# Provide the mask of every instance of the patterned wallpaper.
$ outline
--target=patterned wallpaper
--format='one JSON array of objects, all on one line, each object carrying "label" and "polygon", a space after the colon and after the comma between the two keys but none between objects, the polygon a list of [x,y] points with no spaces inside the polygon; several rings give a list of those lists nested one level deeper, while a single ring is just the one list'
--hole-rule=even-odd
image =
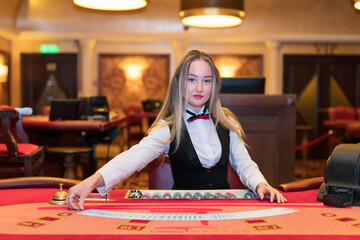
[{"label": "patterned wallpaper", "polygon": [[250,76],[262,76],[263,72],[262,55],[211,55],[212,58],[219,71],[221,77],[229,77]]},{"label": "patterned wallpaper", "polygon": [[[100,55],[100,81],[99,83],[100,95],[106,95],[110,106],[110,110],[119,113],[123,113],[125,108],[131,105],[141,106],[141,102],[147,99],[164,99],[170,78],[169,74],[169,55],[121,55]],[[250,76],[261,76],[263,73],[262,61],[262,56],[258,55],[213,55],[212,57],[219,70],[221,77]]]},{"label": "patterned wallpaper", "polygon": [[109,102],[110,110],[118,113],[122,113],[126,107],[132,105],[141,106],[141,102],[147,99],[164,99],[170,77],[169,76],[169,55],[100,55],[100,94],[106,96]]}]

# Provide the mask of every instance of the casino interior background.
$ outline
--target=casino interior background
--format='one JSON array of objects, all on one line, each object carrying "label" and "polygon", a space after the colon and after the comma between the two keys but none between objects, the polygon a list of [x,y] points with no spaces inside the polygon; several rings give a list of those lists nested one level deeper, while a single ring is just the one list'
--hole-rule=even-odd
[{"label": "casino interior background", "polygon": [[[149,0],[145,8],[137,10],[118,12],[109,12],[86,9],[75,6],[71,0],[54,1],[50,0],[0,0],[0,66],[5,69],[0,77],[0,105],[23,106],[31,106],[37,114],[41,113],[41,108],[46,104],[45,83],[54,83],[59,86],[55,94],[72,98],[87,96],[106,95],[111,111],[116,114],[122,114],[127,105],[141,105],[141,101],[148,99],[159,99],[163,98],[169,80],[176,66],[188,50],[195,49],[205,51],[213,57],[223,77],[246,76],[265,76],[265,95],[278,95],[290,93],[297,95],[296,132],[296,145],[302,145],[305,134],[309,141],[323,136],[328,130],[324,123],[328,118],[327,108],[341,105],[360,108],[360,12],[354,8],[352,0],[269,0],[244,0],[245,18],[239,27],[220,29],[206,29],[186,27],[181,23],[179,16],[180,0]],[[308,177],[321,175],[325,160],[331,151],[328,138],[309,148],[306,153],[308,160]],[[302,164],[303,151],[293,151],[296,155],[295,178],[304,178]],[[96,153],[99,159],[98,164],[102,165],[106,160],[106,145],[99,145]],[[119,151],[120,135],[110,147],[110,156],[116,155]]]}]

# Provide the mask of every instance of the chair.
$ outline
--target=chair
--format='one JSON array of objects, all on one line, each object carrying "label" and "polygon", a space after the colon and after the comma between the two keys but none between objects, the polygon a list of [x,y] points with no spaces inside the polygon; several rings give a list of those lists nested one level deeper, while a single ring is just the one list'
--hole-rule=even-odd
[{"label": "chair", "polygon": [[[162,156],[152,161],[149,165],[149,189],[172,189],[174,182],[169,158],[162,159]],[[242,184],[237,174],[233,168],[232,168],[229,163],[228,168],[228,180],[231,189],[239,189],[246,188]]]},{"label": "chair", "polygon": [[159,157],[151,162],[148,166],[149,166],[149,189],[172,189],[174,182],[169,158],[162,159],[162,157]]},{"label": "chair", "polygon": [[344,106],[338,106],[334,107],[329,107],[328,110],[328,120],[324,121],[324,125],[328,127],[334,131],[334,134],[330,136],[329,141],[329,153],[330,151],[331,153],[335,146],[348,141],[346,134],[347,125],[354,122],[358,121],[356,109],[354,107]]},{"label": "chair", "polygon": [[[144,137],[143,124],[143,117],[139,113],[143,112],[142,108],[138,106],[132,106],[132,105],[125,108],[125,112],[127,116],[127,144],[129,149],[131,145],[131,141],[135,141],[138,142]],[[139,114],[140,115],[138,117],[137,114]]]},{"label": "chair", "polygon": [[[64,164],[65,169],[63,177],[66,178],[70,179],[74,179],[78,178],[75,167],[76,163],[74,157],[79,156],[85,156],[89,158],[87,159],[91,159],[92,152],[92,148],[88,147],[75,147],[68,146],[64,147],[48,147],[46,148],[46,152],[47,156],[50,154],[64,157]],[[83,176],[87,177],[87,173],[88,171],[83,170]],[[84,168],[84,166],[86,164],[82,164]]]},{"label": "chair", "polygon": [[355,123],[349,123],[346,130],[346,134],[351,140],[351,142],[360,142],[360,121],[359,121]]},{"label": "chair", "polygon": [[[92,157],[93,150],[91,147],[73,146],[46,146],[45,152],[47,156],[56,155],[64,158],[63,166],[66,168],[63,174],[63,178],[74,179],[78,178],[76,171],[76,165],[75,157],[80,156],[87,156],[87,161],[81,163],[83,172],[83,177],[87,177],[97,170],[96,168],[96,164],[93,164],[91,160],[93,156]],[[80,100],[76,99],[56,99],[51,102],[49,119],[50,121],[55,120],[59,121],[66,120],[77,120],[80,118],[78,116]],[[88,168],[90,162],[92,164],[91,169]]]},{"label": "chair", "polygon": [[142,101],[142,106],[145,112],[150,112],[159,113],[161,109],[163,102],[162,100],[150,99],[146,99],[148,100]]},{"label": "chair", "polygon": [[354,119],[354,121],[357,117],[356,109],[354,107],[342,106],[338,106],[334,107],[329,107],[328,110],[328,114],[329,120],[334,121],[334,120],[343,119]]},{"label": "chair", "polygon": [[44,147],[31,144],[22,126],[21,114],[14,108],[10,107],[4,108],[3,106],[0,110],[1,127],[0,138],[0,178],[18,177],[43,175],[44,171],[43,169],[44,159]]}]

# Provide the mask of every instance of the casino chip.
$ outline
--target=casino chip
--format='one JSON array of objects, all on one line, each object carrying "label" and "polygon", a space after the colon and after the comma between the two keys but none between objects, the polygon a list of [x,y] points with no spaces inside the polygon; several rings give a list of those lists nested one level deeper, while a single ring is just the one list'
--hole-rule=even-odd
[{"label": "casino chip", "polygon": [[245,194],[244,198],[249,199],[255,198],[255,194],[251,192],[249,192]]},{"label": "casino chip", "polygon": [[172,196],[169,192],[165,192],[162,197],[164,199],[171,199],[172,197]]},{"label": "casino chip", "polygon": [[140,190],[131,190],[128,197],[131,198],[137,199],[141,198],[143,194],[142,193]]},{"label": "casino chip", "polygon": [[145,192],[145,194],[144,192],[141,198],[144,199],[150,199],[151,198],[151,194],[149,192]]}]

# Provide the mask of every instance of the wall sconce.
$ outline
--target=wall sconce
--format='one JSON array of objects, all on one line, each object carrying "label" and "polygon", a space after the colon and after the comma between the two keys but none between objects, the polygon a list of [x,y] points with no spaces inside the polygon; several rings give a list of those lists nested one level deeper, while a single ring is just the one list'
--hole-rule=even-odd
[{"label": "wall sconce", "polygon": [[245,15],[244,9],[244,5],[243,0],[181,0],[180,12],[179,15],[181,18],[182,23],[186,26],[196,27],[203,28],[220,28],[233,27],[237,26],[241,24]]},{"label": "wall sconce", "polygon": [[145,7],[147,5],[147,1],[145,0],[73,0],[73,3],[81,7],[93,9],[98,10],[116,11],[129,10],[133,10]]},{"label": "wall sconce", "polygon": [[2,83],[7,82],[8,78],[8,66],[3,64],[0,64],[0,83]]},{"label": "wall sconce", "polygon": [[354,1],[354,5],[355,9],[360,10],[360,0],[352,0]]},{"label": "wall sconce", "polygon": [[127,79],[136,80],[141,78],[142,76],[142,74],[143,66],[135,65],[135,64],[133,65],[127,65],[125,68],[125,72]]},{"label": "wall sconce", "polygon": [[235,66],[223,65],[219,65],[221,66],[217,65],[219,66],[217,67],[219,71],[220,77],[224,77],[228,78],[231,77],[235,77],[236,75],[236,68]]}]

